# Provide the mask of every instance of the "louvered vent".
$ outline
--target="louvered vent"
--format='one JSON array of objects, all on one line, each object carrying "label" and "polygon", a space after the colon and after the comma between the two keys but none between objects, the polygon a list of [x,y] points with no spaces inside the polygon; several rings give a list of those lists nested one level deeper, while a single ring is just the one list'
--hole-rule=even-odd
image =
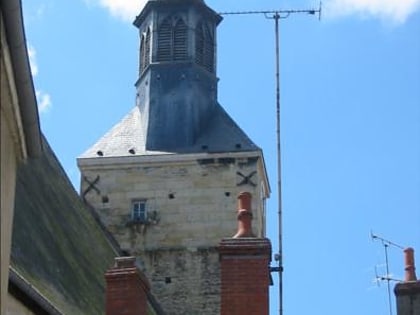
[{"label": "louvered vent", "polygon": [[195,38],[195,62],[199,65],[203,67],[208,71],[212,73],[214,72],[214,44],[213,37],[209,30],[207,26],[200,22],[196,27]]},{"label": "louvered vent", "polygon": [[204,52],[204,66],[209,72],[213,73],[214,69],[214,43],[212,34],[211,34],[209,29],[206,26],[205,30],[205,34],[204,39],[205,37]]},{"label": "louvered vent", "polygon": [[141,36],[140,49],[139,67],[139,74],[141,75],[144,70],[145,66],[144,65],[145,45],[145,36],[143,35]]},{"label": "louvered vent", "polygon": [[145,45],[144,62],[144,69],[148,67],[150,63],[150,57],[151,59],[150,53],[151,37],[151,33],[150,29],[148,29],[146,34]]},{"label": "louvered vent", "polygon": [[187,59],[187,26],[182,19],[179,19],[176,24],[174,30],[174,34],[173,39],[174,37],[173,52],[173,59],[176,60],[183,60]]},{"label": "louvered vent", "polygon": [[168,18],[160,25],[158,33],[158,43],[157,60],[158,62],[165,61],[171,61],[172,57],[171,51],[172,37],[171,20]]},{"label": "louvered vent", "polygon": [[148,66],[149,66],[150,62],[150,48],[151,34],[150,29],[148,29],[145,36],[143,33],[141,40],[141,44],[140,63],[140,73],[141,75]]},{"label": "louvered vent", "polygon": [[195,37],[195,62],[199,65],[203,65],[204,61],[204,36],[203,27],[202,23],[199,23],[196,28]]}]

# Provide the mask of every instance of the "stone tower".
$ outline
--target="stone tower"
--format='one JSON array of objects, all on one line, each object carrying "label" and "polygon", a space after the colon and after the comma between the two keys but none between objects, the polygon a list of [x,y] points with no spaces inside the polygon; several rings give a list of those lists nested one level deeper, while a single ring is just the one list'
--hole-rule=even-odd
[{"label": "stone tower", "polygon": [[220,266],[217,246],[222,239],[233,235],[236,229],[236,197],[242,190],[251,194],[255,237],[265,237],[265,201],[270,192],[262,151],[247,136],[228,115],[217,101],[216,42],[216,28],[222,18],[201,0],[149,0],[133,24],[139,29],[140,48],[139,77],[136,83],[136,104],[130,112],[95,144],[78,158],[78,165],[81,171],[81,195],[94,209],[103,224],[127,254],[135,256],[151,284],[151,291],[161,303],[167,314],[211,315],[220,313]]}]

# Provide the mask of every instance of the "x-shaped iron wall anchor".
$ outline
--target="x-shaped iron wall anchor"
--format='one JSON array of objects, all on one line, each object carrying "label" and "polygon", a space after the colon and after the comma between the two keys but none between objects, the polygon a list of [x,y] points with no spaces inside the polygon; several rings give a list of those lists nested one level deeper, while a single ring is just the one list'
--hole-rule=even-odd
[{"label": "x-shaped iron wall anchor", "polygon": [[90,180],[85,176],[82,178],[89,184],[87,188],[83,193],[83,199],[85,199],[85,196],[92,190],[97,191],[95,192],[99,195],[100,194],[100,190],[96,187],[96,185],[99,181],[100,177],[99,175],[92,181]]},{"label": "x-shaped iron wall anchor", "polygon": [[237,182],[237,186],[240,186],[248,184],[254,187],[256,187],[256,184],[250,179],[258,172],[254,171],[252,172],[248,175],[247,176],[238,171],[237,170],[237,175],[241,176],[243,179],[238,184]]}]

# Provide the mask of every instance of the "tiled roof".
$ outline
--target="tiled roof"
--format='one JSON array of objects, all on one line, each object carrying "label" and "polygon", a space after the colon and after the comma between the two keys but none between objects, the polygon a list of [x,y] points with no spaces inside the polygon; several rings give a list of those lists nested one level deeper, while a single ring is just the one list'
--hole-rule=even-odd
[{"label": "tiled roof", "polygon": [[238,125],[231,118],[220,105],[217,105],[208,124],[196,141],[195,144],[187,148],[170,151],[148,151],[145,147],[145,136],[141,121],[139,108],[135,107],[118,123],[95,144],[78,158],[97,158],[98,156],[111,157],[117,157],[137,155],[155,155],[185,153],[199,153],[203,152],[216,153],[232,152],[255,151],[260,149],[255,145]]},{"label": "tiled roof", "polygon": [[48,144],[44,139],[44,152],[40,158],[32,159],[19,167],[17,175],[13,236],[11,258],[11,265],[21,276],[28,283],[50,302],[57,309],[64,314],[104,314],[104,298],[105,286],[104,273],[113,263],[115,252],[99,226],[77,194]]}]

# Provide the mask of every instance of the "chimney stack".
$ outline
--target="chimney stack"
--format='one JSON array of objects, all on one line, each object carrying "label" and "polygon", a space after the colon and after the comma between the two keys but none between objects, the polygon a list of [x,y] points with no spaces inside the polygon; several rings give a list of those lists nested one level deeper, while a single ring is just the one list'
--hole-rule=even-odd
[{"label": "chimney stack", "polygon": [[105,273],[106,285],[106,315],[118,315],[122,314],[127,315],[147,315],[147,296],[150,289],[150,286],[146,278],[140,270],[135,265],[136,257],[117,257],[115,260],[115,265]]},{"label": "chimney stack", "polygon": [[415,269],[414,251],[411,247],[404,250],[405,258],[405,280],[397,284],[394,289],[397,301],[397,315],[420,315],[420,281],[418,281],[416,276]]},{"label": "chimney stack", "polygon": [[219,245],[219,256],[221,267],[221,315],[239,315],[248,314],[269,315],[269,289],[270,279],[269,266],[271,258],[271,245],[269,240],[265,238],[256,238],[252,232],[251,194],[247,192],[243,192],[238,195],[238,232],[231,238],[224,238]]}]

